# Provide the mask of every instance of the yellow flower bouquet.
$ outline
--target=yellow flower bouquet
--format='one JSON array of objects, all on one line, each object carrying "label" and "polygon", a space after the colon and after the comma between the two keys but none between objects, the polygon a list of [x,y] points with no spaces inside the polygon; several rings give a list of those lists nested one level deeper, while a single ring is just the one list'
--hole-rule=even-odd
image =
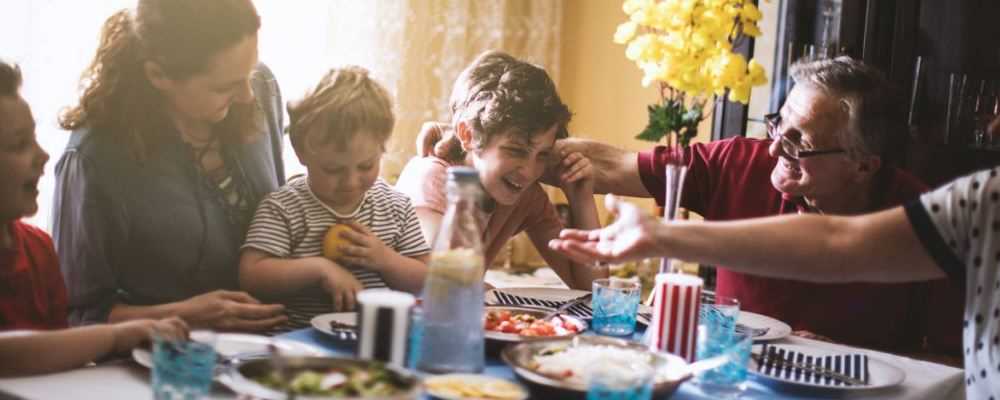
[{"label": "yellow flower bouquet", "polygon": [[[763,67],[753,59],[749,60],[732,49],[747,37],[756,37],[762,34],[757,24],[763,16],[753,0],[624,0],[623,9],[629,20],[618,26],[613,41],[627,46],[624,54],[643,71],[642,85],[647,86],[657,82],[660,90],[660,103],[648,106],[649,122],[636,139],[658,142],[666,136],[667,142],[664,182],[663,217],[668,220],[677,218],[687,167],[684,149],[697,133],[699,123],[705,118],[704,106],[711,98],[722,99],[725,95],[731,101],[748,104],[751,88],[768,82]],[[674,271],[678,268],[670,259],[664,258],[659,269],[660,274]]]},{"label": "yellow flower bouquet", "polygon": [[705,116],[703,109],[708,99],[728,95],[729,100],[745,104],[749,102],[751,88],[768,82],[763,67],[753,59],[747,61],[743,55],[733,52],[733,46],[748,36],[756,37],[762,34],[757,23],[763,16],[752,0],[624,0],[623,10],[630,20],[619,25],[613,39],[616,43],[628,45],[624,54],[643,71],[642,85],[649,86],[655,82],[659,84],[661,103],[649,106],[649,125],[636,138],[655,142],[672,133],[676,134],[676,143],[685,147],[696,134],[698,125]]}]

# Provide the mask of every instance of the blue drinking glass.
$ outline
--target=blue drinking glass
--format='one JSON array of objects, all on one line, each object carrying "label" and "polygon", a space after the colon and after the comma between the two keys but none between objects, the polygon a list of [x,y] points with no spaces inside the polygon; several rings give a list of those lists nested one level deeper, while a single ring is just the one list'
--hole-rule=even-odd
[{"label": "blue drinking glass", "polygon": [[722,334],[713,336],[710,332],[707,325],[701,323],[698,330],[698,345],[697,358],[700,360],[723,355],[730,357],[728,362],[717,368],[700,373],[696,377],[696,381],[701,390],[715,398],[725,399],[738,397],[747,387],[748,364],[753,341],[751,336],[741,333]]},{"label": "blue drinking glass", "polygon": [[738,300],[734,298],[722,296],[714,296],[710,297],[703,297],[699,314],[699,324],[706,326],[707,332],[710,341],[728,340],[729,337],[735,333],[735,329],[740,309],[740,304]]},{"label": "blue drinking glass", "polygon": [[154,400],[166,400],[181,399],[188,400],[205,398],[208,394],[212,384],[216,360],[216,353],[214,348],[215,336],[210,332],[192,332],[192,340],[184,341],[174,341],[157,337],[153,337],[153,359],[152,382]]},{"label": "blue drinking glass", "polygon": [[416,369],[421,356],[421,350],[423,339],[423,310],[421,305],[414,305],[410,311],[410,322],[407,343],[407,358],[406,367],[412,369]]},{"label": "blue drinking glass", "polygon": [[591,322],[591,328],[598,334],[614,336],[628,336],[633,334],[635,330],[636,319],[640,298],[641,286],[639,282],[615,279],[597,279],[592,282],[593,294],[591,304],[593,311],[593,318]]}]

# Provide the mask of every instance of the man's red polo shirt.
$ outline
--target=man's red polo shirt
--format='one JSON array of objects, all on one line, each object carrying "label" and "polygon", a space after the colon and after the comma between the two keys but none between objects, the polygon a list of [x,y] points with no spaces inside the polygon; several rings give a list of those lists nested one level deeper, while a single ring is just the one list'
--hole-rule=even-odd
[{"label": "man's red polo shirt", "polygon": [[17,221],[0,228],[9,229],[13,236],[14,242],[13,248],[8,250],[0,250],[0,330],[12,330],[19,329],[42,330],[67,328],[67,292],[50,235],[35,227]]},{"label": "man's red polo shirt", "polygon": [[[896,351],[913,351],[920,348],[925,332],[922,319],[925,315],[926,286],[922,283],[892,284],[851,283],[847,284],[819,284],[761,277],[733,272],[722,267],[717,270],[717,294],[738,298],[744,310],[771,316],[789,323],[795,330],[807,330],[845,344]],[[707,220],[733,220],[799,212],[803,205],[800,198],[785,196],[771,185],[770,175],[778,160],[768,154],[769,140],[734,138],[703,144],[693,144],[686,152],[689,168],[681,201],[681,206],[701,215]],[[877,207],[871,211],[890,208],[916,197],[928,188],[909,175],[894,169],[881,196],[876,196]],[[660,145],[652,150],[639,153],[638,166],[643,183],[659,204],[663,205],[665,149]]]}]

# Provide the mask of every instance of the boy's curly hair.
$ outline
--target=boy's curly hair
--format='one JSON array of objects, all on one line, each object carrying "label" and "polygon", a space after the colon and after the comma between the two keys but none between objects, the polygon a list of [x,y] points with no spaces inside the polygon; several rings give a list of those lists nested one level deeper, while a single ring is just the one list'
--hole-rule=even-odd
[{"label": "boy's curly hair", "polygon": [[[453,127],[464,122],[472,132],[474,147],[481,148],[498,135],[511,133],[528,139],[555,126],[557,127],[557,139],[569,136],[566,127],[572,115],[568,107],[561,101],[554,83],[544,69],[500,51],[487,51],[477,57],[460,75],[454,85],[450,100]],[[434,155],[451,161],[461,161],[466,155],[452,129],[452,136],[441,141],[435,146]]]}]

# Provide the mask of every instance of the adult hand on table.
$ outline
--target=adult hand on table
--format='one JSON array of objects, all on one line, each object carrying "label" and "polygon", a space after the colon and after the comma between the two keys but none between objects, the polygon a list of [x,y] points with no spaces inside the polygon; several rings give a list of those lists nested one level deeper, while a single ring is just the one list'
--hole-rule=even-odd
[{"label": "adult hand on table", "polygon": [[245,292],[237,291],[218,290],[196,296],[182,303],[182,310],[179,315],[191,326],[195,328],[207,328],[222,331],[261,331],[270,329],[285,322],[287,318],[284,314],[284,306],[279,304],[263,304]]}]

